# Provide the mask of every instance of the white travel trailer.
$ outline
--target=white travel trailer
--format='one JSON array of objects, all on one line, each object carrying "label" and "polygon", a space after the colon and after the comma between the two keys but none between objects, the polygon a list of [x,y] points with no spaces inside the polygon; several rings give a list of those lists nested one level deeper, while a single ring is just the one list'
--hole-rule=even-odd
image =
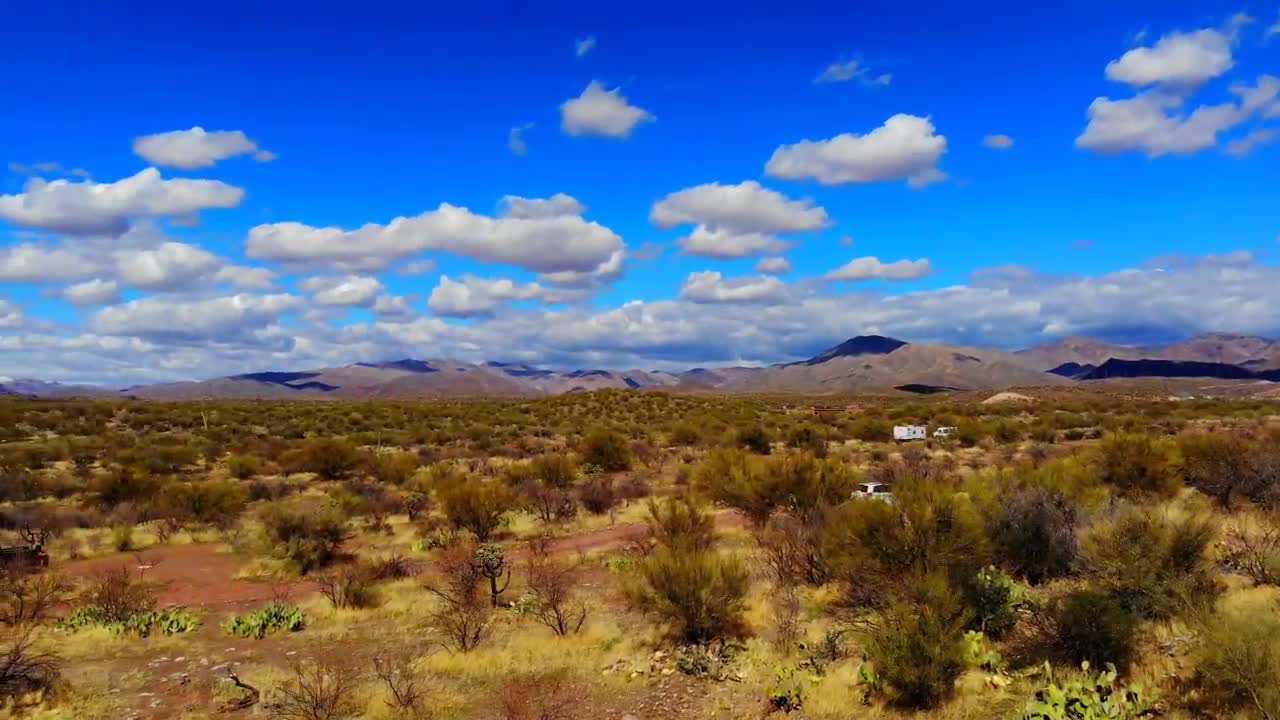
[{"label": "white travel trailer", "polygon": [[926,426],[918,425],[900,425],[894,427],[893,434],[894,440],[899,442],[917,440],[924,440],[927,434],[927,430]]}]

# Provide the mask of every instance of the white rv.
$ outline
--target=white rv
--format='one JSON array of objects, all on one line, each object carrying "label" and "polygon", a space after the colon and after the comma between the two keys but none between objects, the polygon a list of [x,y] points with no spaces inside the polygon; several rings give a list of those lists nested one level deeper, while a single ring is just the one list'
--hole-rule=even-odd
[{"label": "white rv", "polygon": [[927,434],[927,430],[926,426],[918,425],[900,425],[893,428],[893,436],[894,440],[899,442],[917,440],[924,440]]},{"label": "white rv", "polygon": [[933,433],[933,437],[942,439],[952,437],[958,429],[953,426],[940,426]]}]

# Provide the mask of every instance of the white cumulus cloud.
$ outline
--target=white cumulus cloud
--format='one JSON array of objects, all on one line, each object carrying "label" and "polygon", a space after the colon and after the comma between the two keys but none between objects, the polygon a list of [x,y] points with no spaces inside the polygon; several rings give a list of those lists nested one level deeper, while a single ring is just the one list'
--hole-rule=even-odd
[{"label": "white cumulus cloud", "polygon": [[696,303],[762,303],[782,300],[786,295],[786,285],[776,277],[766,275],[760,276],[725,279],[719,271],[692,272],[686,279],[680,291],[680,298]]},{"label": "white cumulus cloud", "polygon": [[241,155],[253,155],[256,160],[263,162],[275,159],[275,154],[262,149],[241,130],[207,131],[198,125],[186,130],[178,130],[136,137],[133,143],[133,152],[154,165],[187,169],[193,169],[209,167],[222,160]]},{"label": "white cumulus cloud", "polygon": [[1108,79],[1137,87],[1160,85],[1184,89],[1194,88],[1227,72],[1233,67],[1232,38],[1221,30],[1207,28],[1188,33],[1176,32],[1165,35],[1153,46],[1134,48],[1106,66],[1105,73]]},{"label": "white cumulus cloud", "polygon": [[989,134],[984,137],[983,142],[984,146],[992,149],[1003,150],[1012,148],[1014,144],[1013,138],[1005,134]]},{"label": "white cumulus cloud", "polygon": [[388,263],[429,250],[439,250],[486,262],[505,263],[542,273],[591,272],[623,250],[623,240],[609,228],[575,215],[559,215],[552,217],[489,217],[443,202],[437,209],[412,217],[399,217],[384,225],[370,223],[352,231],[334,227],[314,227],[296,221],[262,225],[250,229],[245,248],[250,257],[296,264],[326,263],[353,270],[370,270],[384,268]]},{"label": "white cumulus cloud", "polygon": [[854,259],[842,266],[826,273],[825,278],[829,280],[859,281],[872,279],[901,280],[917,279],[929,273],[931,268],[929,259],[906,260],[906,259],[885,263],[873,255]]},{"label": "white cumulus cloud", "polygon": [[579,97],[570,99],[561,105],[561,127],[568,135],[597,135],[618,139],[627,138],[639,123],[655,121],[655,116],[648,111],[630,104],[619,89],[608,90],[597,81],[591,81]]},{"label": "white cumulus cloud", "polygon": [[155,168],[147,168],[133,176],[111,183],[101,183],[92,181],[74,182],[63,179],[51,181],[31,179],[22,193],[14,195],[0,195],[0,219],[17,225],[73,234],[119,235],[128,230],[130,217],[189,216],[208,208],[229,208],[237,206],[245,195],[242,189],[214,180],[177,178],[165,180]]},{"label": "white cumulus cloud", "polygon": [[792,264],[786,257],[767,257],[759,260],[755,265],[755,271],[767,274],[784,274],[792,271]]},{"label": "white cumulus cloud", "polygon": [[264,329],[284,313],[303,307],[302,298],[288,294],[255,295],[250,293],[190,300],[160,296],[151,296],[104,308],[94,313],[89,326],[100,335],[129,336],[156,341],[183,343],[218,342],[261,342],[262,336],[255,331]]},{"label": "white cumulus cloud", "polygon": [[120,280],[127,285],[145,289],[168,290],[178,288],[210,275],[223,265],[223,259],[197,246],[176,242],[165,242],[157,247],[149,249],[120,251],[115,254],[116,272]]},{"label": "white cumulus cloud", "polygon": [[385,287],[376,277],[349,275],[344,277],[313,277],[300,282],[300,288],[313,294],[313,300],[318,304],[328,306],[348,306],[371,307]]},{"label": "white cumulus cloud", "polygon": [[465,274],[460,280],[454,280],[446,275],[442,275],[437,286],[433,290],[428,299],[428,308],[437,315],[451,317],[470,317],[487,315],[509,302],[521,300],[540,299],[552,302],[563,300],[563,296],[542,286],[537,282],[521,284],[506,278],[483,278]]},{"label": "white cumulus cloud", "polygon": [[929,118],[900,113],[891,117],[881,126],[864,135],[844,133],[826,140],[804,140],[798,143],[777,147],[764,169],[769,176],[787,179],[814,179],[823,184],[839,184],[905,180],[914,188],[945,179],[945,175],[937,166],[948,144],[944,135],[939,135]]},{"label": "white cumulus cloud", "polygon": [[69,286],[63,289],[62,296],[70,302],[77,305],[101,305],[117,302],[119,298],[119,287],[116,281],[96,278],[91,280]]}]

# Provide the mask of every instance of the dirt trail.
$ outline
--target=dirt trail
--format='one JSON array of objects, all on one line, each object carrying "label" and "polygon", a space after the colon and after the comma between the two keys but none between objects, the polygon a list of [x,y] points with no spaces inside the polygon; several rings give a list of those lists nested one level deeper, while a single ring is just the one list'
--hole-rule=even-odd
[{"label": "dirt trail", "polygon": [[[246,563],[236,556],[219,552],[217,544],[196,544],[154,548],[135,553],[120,554],[65,563],[60,569],[73,577],[89,577],[124,566],[132,571],[144,573],[146,579],[158,585],[158,600],[161,605],[178,605],[195,608],[234,608],[251,607],[268,602],[285,590],[294,598],[318,591],[314,582],[296,579],[285,583],[241,579],[236,577]],[[557,554],[582,553],[624,546],[645,536],[647,524],[638,522],[590,530],[554,539],[550,545],[551,552]],[[740,527],[746,522],[742,516],[732,511],[719,511],[714,516],[716,527],[723,529]],[[511,544],[508,556],[513,560],[529,556],[530,548],[528,542]],[[430,569],[428,560],[419,565],[419,571]]]}]

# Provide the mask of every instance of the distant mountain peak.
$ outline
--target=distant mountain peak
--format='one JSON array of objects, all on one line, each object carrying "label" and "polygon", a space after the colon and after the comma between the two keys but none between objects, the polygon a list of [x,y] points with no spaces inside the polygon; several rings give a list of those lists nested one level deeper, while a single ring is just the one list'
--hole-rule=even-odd
[{"label": "distant mountain peak", "polygon": [[864,355],[883,355],[891,353],[908,344],[904,341],[893,338],[877,335],[864,335],[851,338],[818,354],[802,363],[806,365],[814,365],[823,363],[839,357],[848,357]]}]

